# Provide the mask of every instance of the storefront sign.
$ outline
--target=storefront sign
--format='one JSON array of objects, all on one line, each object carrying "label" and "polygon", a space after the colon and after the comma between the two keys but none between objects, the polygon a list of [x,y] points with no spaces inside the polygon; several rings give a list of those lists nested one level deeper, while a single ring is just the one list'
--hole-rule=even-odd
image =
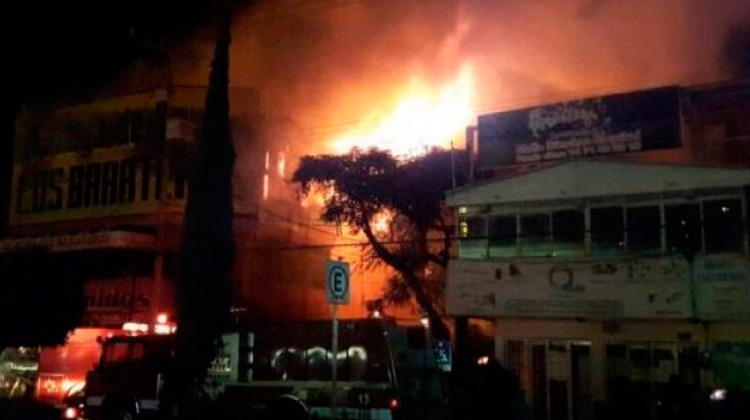
[{"label": "storefront sign", "polygon": [[[449,265],[446,292],[448,312],[452,315],[527,317],[573,317],[612,319],[619,318],[642,318],[683,319],[696,316],[703,319],[729,319],[750,317],[750,267],[741,255],[731,256],[698,256],[692,267],[680,256],[640,258],[635,257],[600,259],[592,261],[550,262],[453,260]],[[696,299],[697,313],[693,313],[691,299]],[[696,278],[691,282],[691,275]]]},{"label": "storefront sign", "polygon": [[52,252],[65,251],[76,251],[94,249],[155,249],[156,245],[154,235],[131,232],[115,231],[108,232],[84,233],[73,235],[58,235],[43,237],[31,237],[0,240],[0,253],[4,253],[27,249],[45,249]]},{"label": "storefront sign", "polygon": [[[133,277],[129,278],[103,279],[90,281],[85,284],[84,291],[86,307],[84,315],[84,324],[87,325],[119,328],[126,322],[139,322],[152,323],[153,314],[156,310],[155,281],[149,277]],[[159,310],[168,310],[171,306],[171,296],[169,292],[168,282],[164,282],[161,286],[161,302]]]},{"label": "storefront sign", "polygon": [[182,200],[186,194],[186,168],[177,166],[162,157],[135,155],[134,147],[123,146],[109,149],[98,149],[89,153],[74,153],[52,156],[34,164],[18,164],[14,167],[12,200],[9,224],[18,224],[154,212],[163,200]]},{"label": "storefront sign", "polygon": [[609,319],[622,318],[681,318],[690,316],[690,300],[688,292],[688,265],[682,258],[628,258],[592,261],[554,262],[505,262],[454,260],[449,265],[446,291],[448,312],[453,315],[481,315],[485,316],[587,318]]},{"label": "storefront sign", "polygon": [[745,319],[750,318],[750,273],[750,268],[743,255],[732,256],[716,257],[710,260],[698,258],[694,264],[695,274],[695,283],[698,312],[702,319]]},{"label": "storefront sign", "polygon": [[549,161],[596,155],[633,152],[656,149],[679,147],[681,143],[678,92],[676,88],[665,88],[554,104],[514,111],[502,112],[480,116],[478,124],[479,157],[479,167],[495,167],[510,164]]}]

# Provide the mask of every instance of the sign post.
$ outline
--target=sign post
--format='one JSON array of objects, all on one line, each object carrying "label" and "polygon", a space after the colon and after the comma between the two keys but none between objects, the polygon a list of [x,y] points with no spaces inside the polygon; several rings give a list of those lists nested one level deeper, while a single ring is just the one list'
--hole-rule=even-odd
[{"label": "sign post", "polygon": [[338,342],[338,305],[348,305],[350,299],[349,282],[349,264],[342,261],[327,261],[325,268],[325,283],[327,300],[332,306],[332,379],[331,406],[331,418],[336,420],[337,376]]}]

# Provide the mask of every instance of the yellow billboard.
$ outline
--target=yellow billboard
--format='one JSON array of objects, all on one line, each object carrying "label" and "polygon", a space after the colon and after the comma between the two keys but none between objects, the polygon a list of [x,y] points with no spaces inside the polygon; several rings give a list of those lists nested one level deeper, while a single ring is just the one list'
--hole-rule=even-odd
[{"label": "yellow billboard", "polygon": [[138,150],[134,144],[104,149],[95,149],[87,153],[69,153],[52,156],[26,163],[18,163],[14,166],[9,224],[14,225],[92,218],[154,213],[164,206],[173,204],[181,208],[186,195],[186,175],[185,166],[167,158],[161,153]]}]

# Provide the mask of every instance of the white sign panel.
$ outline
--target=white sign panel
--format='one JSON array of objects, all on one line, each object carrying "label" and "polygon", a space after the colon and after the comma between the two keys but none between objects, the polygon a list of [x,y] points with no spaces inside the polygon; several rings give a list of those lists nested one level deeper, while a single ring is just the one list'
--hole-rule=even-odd
[{"label": "white sign panel", "polygon": [[334,305],[344,305],[349,304],[350,299],[349,268],[349,264],[341,261],[326,261],[325,280],[326,294],[328,302]]},{"label": "white sign panel", "polygon": [[[745,318],[750,316],[750,268],[741,256],[705,256],[697,258],[693,267],[695,285],[691,288],[689,264],[681,256],[646,257],[633,257],[564,262],[530,261],[507,262],[472,260],[454,260],[449,264],[446,291],[448,313],[452,315],[525,317],[536,318],[596,318],[600,319],[639,318],[685,319],[695,316],[708,319]],[[696,298],[697,313],[693,314],[691,298]]]},{"label": "white sign panel", "polygon": [[449,313],[453,315],[475,315],[558,318],[587,318],[610,319],[627,317],[644,318],[681,318],[689,316],[691,309],[688,282],[688,264],[681,258],[632,258],[619,260],[559,262],[497,262],[460,260],[452,261],[448,268],[447,303]]}]

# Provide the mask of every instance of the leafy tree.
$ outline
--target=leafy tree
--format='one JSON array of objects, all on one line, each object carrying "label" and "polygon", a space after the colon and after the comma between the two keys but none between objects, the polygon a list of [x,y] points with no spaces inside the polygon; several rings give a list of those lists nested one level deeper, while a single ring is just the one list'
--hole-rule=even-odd
[{"label": "leafy tree", "polygon": [[437,149],[421,157],[403,162],[396,159],[388,152],[374,149],[366,151],[355,149],[344,155],[304,156],[292,179],[300,184],[304,194],[323,193],[326,198],[321,218],[325,221],[348,226],[356,233],[363,232],[369,243],[369,261],[373,264],[384,264],[392,268],[396,274],[388,283],[385,299],[392,303],[399,303],[413,298],[430,320],[434,334],[442,339],[450,336],[441,316],[442,285],[440,281],[449,258],[454,228],[449,215],[442,205],[445,191],[452,187],[451,152]]}]

